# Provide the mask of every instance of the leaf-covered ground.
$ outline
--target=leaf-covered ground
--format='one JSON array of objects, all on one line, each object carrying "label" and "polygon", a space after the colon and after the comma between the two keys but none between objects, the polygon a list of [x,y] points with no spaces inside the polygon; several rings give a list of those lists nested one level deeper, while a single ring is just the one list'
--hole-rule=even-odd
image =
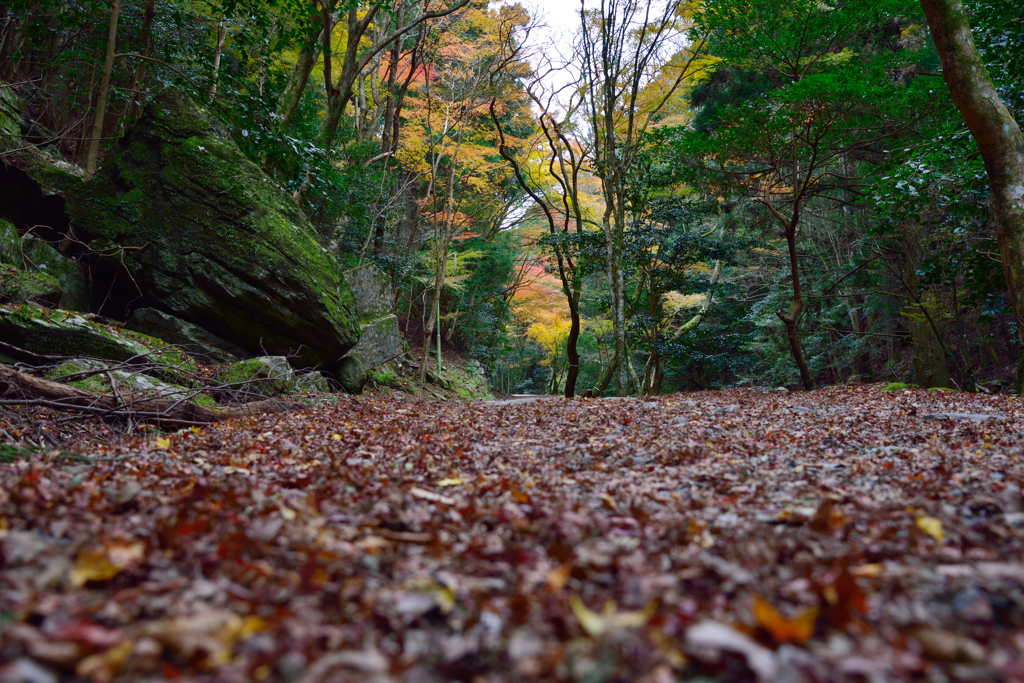
[{"label": "leaf-covered ground", "polygon": [[0,680],[370,681],[642,681],[1024,680],[1024,501],[1021,490],[1024,418],[1021,399],[859,387],[794,394],[740,390],[639,399],[545,400],[517,403],[431,403],[407,398],[362,396],[315,409],[126,442],[85,437],[80,455],[40,454],[1,465]]}]

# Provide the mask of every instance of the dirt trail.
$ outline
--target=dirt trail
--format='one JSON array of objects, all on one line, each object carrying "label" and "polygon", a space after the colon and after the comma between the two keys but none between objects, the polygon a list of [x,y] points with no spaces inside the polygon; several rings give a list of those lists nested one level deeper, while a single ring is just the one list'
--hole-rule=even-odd
[{"label": "dirt trail", "polygon": [[370,396],[298,413],[243,420],[66,457],[43,456],[0,467],[0,532],[2,540],[0,655],[9,674],[44,670],[59,679],[117,680],[186,678],[199,681],[672,680],[702,675],[717,681],[901,680],[923,675],[956,680],[1024,680],[1024,507],[1021,456],[1024,405],[1016,398],[852,388],[793,394],[739,390],[640,399],[550,400],[487,404],[433,403]]}]

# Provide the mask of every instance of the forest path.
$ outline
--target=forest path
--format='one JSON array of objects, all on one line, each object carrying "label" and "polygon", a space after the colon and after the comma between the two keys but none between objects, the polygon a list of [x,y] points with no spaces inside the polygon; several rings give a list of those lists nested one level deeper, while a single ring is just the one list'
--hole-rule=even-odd
[{"label": "forest path", "polygon": [[582,678],[661,681],[702,674],[717,680],[840,680],[857,673],[900,679],[935,670],[963,679],[991,680],[1024,674],[1024,501],[1021,494],[1022,401],[1018,398],[855,387],[794,394],[738,389],[645,399],[543,400],[506,404],[442,403],[364,395],[307,411],[228,422],[145,441],[95,447],[75,457],[51,454],[0,467],[0,531],[4,563],[0,578],[0,611],[8,615],[0,656],[23,672],[39,666],[66,677],[185,676],[192,680],[471,680],[569,680]]}]

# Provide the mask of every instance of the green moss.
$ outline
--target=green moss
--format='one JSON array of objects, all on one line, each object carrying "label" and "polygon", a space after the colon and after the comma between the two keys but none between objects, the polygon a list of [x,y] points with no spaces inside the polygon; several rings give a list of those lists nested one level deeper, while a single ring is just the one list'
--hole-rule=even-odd
[{"label": "green moss", "polygon": [[285,357],[261,357],[242,361],[229,365],[218,375],[218,380],[228,386],[228,390],[246,390],[270,397],[294,392],[296,388],[295,376]]},{"label": "green moss", "polygon": [[32,301],[45,305],[56,307],[60,302],[62,295],[62,289],[56,278],[48,274],[21,271],[9,265],[0,265],[0,303],[21,304]]},{"label": "green moss", "polygon": [[928,391],[946,392],[953,393],[957,393],[956,389],[944,387],[933,387],[928,389]]},{"label": "green moss", "polygon": [[915,384],[909,384],[898,382],[887,384],[887,385],[881,388],[881,391],[888,392],[902,391],[909,389],[915,389],[919,386]]},{"label": "green moss", "polygon": [[164,310],[249,350],[284,355],[297,349],[299,365],[329,367],[359,339],[355,301],[335,259],[324,248],[297,203],[242,154],[225,129],[203,108],[179,94],[161,93],[95,176],[67,196],[69,211],[92,240],[90,246],[111,245],[129,248],[108,258],[125,264],[149,300],[160,301]]}]

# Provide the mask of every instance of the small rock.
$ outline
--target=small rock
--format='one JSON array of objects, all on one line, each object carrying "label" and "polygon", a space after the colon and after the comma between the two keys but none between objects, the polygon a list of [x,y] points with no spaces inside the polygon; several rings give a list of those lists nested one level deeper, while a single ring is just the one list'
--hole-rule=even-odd
[{"label": "small rock", "polygon": [[134,500],[142,490],[142,486],[136,481],[129,481],[116,492],[111,501],[116,506],[122,506]]},{"label": "small rock", "polygon": [[968,413],[946,412],[940,412],[938,413],[932,413],[922,416],[922,419],[944,421],[949,420],[964,419],[979,423],[990,420],[999,421],[1007,420],[1006,416],[997,414]]},{"label": "small rock", "polygon": [[928,659],[964,663],[972,663],[983,662],[987,655],[985,648],[974,640],[950,631],[932,627],[919,627],[912,630],[910,634],[921,646],[924,654]]},{"label": "small rock", "polygon": [[721,406],[715,409],[715,413],[720,414],[726,414],[735,412],[739,410],[741,406],[738,404],[731,404],[729,405]]}]

